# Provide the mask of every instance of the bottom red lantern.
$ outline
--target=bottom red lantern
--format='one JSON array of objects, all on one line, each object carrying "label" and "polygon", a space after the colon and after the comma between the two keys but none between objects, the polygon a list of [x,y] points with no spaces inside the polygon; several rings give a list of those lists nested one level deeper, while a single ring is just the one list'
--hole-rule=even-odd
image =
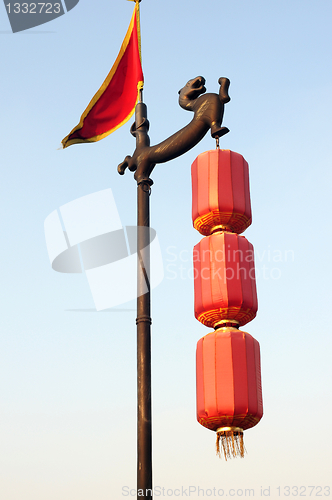
[{"label": "bottom red lantern", "polygon": [[198,340],[196,356],[197,420],[201,425],[217,432],[217,452],[220,456],[222,451],[226,460],[232,456],[244,456],[243,431],[256,425],[263,416],[259,343],[249,334],[232,327],[224,326]]}]

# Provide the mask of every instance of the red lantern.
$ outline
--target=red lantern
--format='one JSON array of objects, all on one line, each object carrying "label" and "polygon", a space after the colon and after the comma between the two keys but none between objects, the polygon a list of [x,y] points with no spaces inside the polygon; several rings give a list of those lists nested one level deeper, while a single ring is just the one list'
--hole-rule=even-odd
[{"label": "red lantern", "polygon": [[192,216],[194,228],[204,235],[209,235],[218,229],[241,234],[252,222],[249,184],[249,175],[248,164],[240,154],[227,150],[216,149],[205,152],[199,155],[192,164]]},{"label": "red lantern", "polygon": [[218,232],[202,239],[194,248],[193,260],[194,264],[195,312],[196,319],[205,325],[214,328],[230,320],[234,323],[241,326],[252,320],[255,316],[258,309],[255,277],[254,260],[254,252],[253,247],[244,236],[226,232]]},{"label": "red lantern", "polygon": [[233,328],[226,327],[209,334],[198,341],[196,355],[197,420],[203,426],[217,432],[217,452],[220,456],[221,448],[226,459],[233,455],[244,456],[243,431],[256,425],[262,417],[263,413],[260,362],[260,352],[259,343],[249,334]]}]

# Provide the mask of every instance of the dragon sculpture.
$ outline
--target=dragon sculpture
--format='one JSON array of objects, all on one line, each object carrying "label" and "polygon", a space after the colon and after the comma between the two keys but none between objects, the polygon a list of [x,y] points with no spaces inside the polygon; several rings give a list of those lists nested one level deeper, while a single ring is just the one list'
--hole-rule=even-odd
[{"label": "dragon sculpture", "polygon": [[146,106],[142,101],[137,104],[135,112],[135,121],[131,127],[130,132],[136,139],[136,148],[132,156],[127,156],[118,167],[119,174],[124,175],[126,168],[135,173],[134,177],[137,183],[146,182],[151,185],[150,175],[156,164],[167,162],[185,153],[195,146],[206,134],[210,129],[212,138],[218,138],[229,132],[228,128],[221,126],[224,112],[224,105],[230,101],[228,90],[230,83],[229,78],[219,78],[218,82],[220,85],[219,94],[213,93],[206,93],[205,80],[202,75],[190,80],[179,92],[179,104],[184,110],[194,111],[194,116],[189,124],[171,136],[155,146],[150,146],[149,129]]}]

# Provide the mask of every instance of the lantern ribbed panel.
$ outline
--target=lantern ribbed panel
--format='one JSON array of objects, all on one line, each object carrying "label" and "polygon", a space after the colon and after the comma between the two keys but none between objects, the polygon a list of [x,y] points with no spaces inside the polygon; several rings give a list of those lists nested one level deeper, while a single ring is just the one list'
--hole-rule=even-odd
[{"label": "lantern ribbed panel", "polygon": [[195,312],[196,319],[205,325],[211,327],[215,327],[223,320],[236,320],[240,326],[245,325],[255,317],[258,308],[254,264],[254,252],[253,247],[245,237],[234,233],[218,232],[202,239],[194,248],[193,260],[194,266]]},{"label": "lantern ribbed panel", "polygon": [[238,427],[244,430],[255,426],[262,417],[263,413],[260,361],[260,352],[259,343],[249,334],[233,328],[222,328],[205,336],[198,341],[196,355],[197,419],[200,424],[212,430],[216,430],[221,427]]},{"label": "lantern ribbed panel", "polygon": [[235,232],[240,234],[252,223],[249,183],[249,173],[248,164],[240,154],[227,150],[216,149],[205,152],[199,155],[192,164],[192,217],[194,227],[203,235],[209,235],[217,229]]},{"label": "lantern ribbed panel", "polygon": [[216,149],[199,155],[192,165],[192,216],[194,227],[205,236],[194,248],[193,260],[194,264],[195,316],[204,325],[216,328],[215,332],[208,334],[198,341],[196,355],[196,375],[197,419],[200,424],[209,429],[216,431],[216,453],[226,459],[237,456],[243,457],[245,452],[243,431],[256,425],[263,416],[259,343],[250,335],[237,329],[253,319],[257,312],[257,294],[256,289],[253,247],[241,233],[252,223],[251,211],[248,164],[240,154],[227,150]]}]

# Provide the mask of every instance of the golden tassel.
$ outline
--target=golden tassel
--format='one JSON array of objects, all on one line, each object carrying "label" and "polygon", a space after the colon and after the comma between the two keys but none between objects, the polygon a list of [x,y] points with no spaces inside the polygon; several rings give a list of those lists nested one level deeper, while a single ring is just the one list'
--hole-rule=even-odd
[{"label": "golden tassel", "polygon": [[240,456],[242,458],[244,458],[244,454],[246,451],[244,444],[243,435],[243,429],[236,427],[221,427],[217,429],[216,448],[216,454],[221,458],[222,450],[226,461],[229,458]]}]

